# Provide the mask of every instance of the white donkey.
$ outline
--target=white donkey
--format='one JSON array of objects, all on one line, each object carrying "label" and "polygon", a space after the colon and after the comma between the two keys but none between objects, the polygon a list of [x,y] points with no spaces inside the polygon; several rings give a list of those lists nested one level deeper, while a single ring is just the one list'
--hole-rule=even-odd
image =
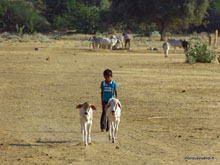
[{"label": "white donkey", "polygon": [[84,145],[87,146],[89,142],[90,144],[91,142],[91,135],[90,137],[92,124],[93,114],[93,110],[96,110],[96,107],[95,106],[90,104],[87,102],[85,102],[85,103],[77,105],[77,106],[75,107],[80,109],[80,120],[81,128],[82,138],[82,142],[84,142]]},{"label": "white donkey", "polygon": [[106,106],[107,113],[107,117],[109,121],[109,140],[113,139],[112,140],[112,143],[115,143],[116,141],[117,134],[118,130],[119,122],[120,124],[121,108],[122,108],[121,104],[119,100],[115,98],[111,98],[108,102],[108,104]]}]

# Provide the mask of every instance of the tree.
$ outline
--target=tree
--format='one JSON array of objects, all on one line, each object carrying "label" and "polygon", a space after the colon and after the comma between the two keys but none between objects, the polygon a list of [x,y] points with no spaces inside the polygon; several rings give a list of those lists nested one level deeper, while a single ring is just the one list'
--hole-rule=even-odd
[{"label": "tree", "polygon": [[69,24],[68,27],[77,31],[77,32],[84,33],[95,33],[97,29],[97,25],[99,18],[99,8],[98,8],[95,6],[88,6],[87,2],[86,5],[78,0],[69,0],[67,4],[67,10],[64,15],[64,19],[67,20],[68,24]]},{"label": "tree", "polygon": [[111,0],[112,4],[111,8],[113,12],[118,12],[123,16],[120,18],[126,20],[131,19],[137,22],[146,22],[148,21],[157,23],[161,36],[161,40],[165,40],[165,34],[168,29],[173,28],[177,28],[181,27],[188,28],[189,24],[194,24],[198,25],[201,24],[203,19],[206,15],[209,4],[209,0],[165,0],[167,1],[161,0],[134,0],[136,1],[130,0]]},{"label": "tree", "polygon": [[208,19],[205,19],[203,26],[204,28],[205,26],[205,30],[211,32],[215,31],[216,29],[220,30],[220,0],[210,0],[210,6],[208,11],[208,15],[210,15],[206,18]]},{"label": "tree", "polygon": [[1,30],[14,31],[19,27],[24,27],[24,31],[30,33],[32,33],[36,31],[43,31],[45,32],[49,30],[50,26],[45,17],[41,16],[31,3],[27,2],[23,0],[18,0],[14,1],[8,0],[3,0],[1,1],[0,2],[0,20],[1,18],[0,26]]},{"label": "tree", "polygon": [[46,6],[46,9],[44,14],[46,18],[47,18],[49,22],[53,23],[54,16],[55,17],[61,15],[67,11],[67,4],[69,0],[43,0],[43,2]]}]

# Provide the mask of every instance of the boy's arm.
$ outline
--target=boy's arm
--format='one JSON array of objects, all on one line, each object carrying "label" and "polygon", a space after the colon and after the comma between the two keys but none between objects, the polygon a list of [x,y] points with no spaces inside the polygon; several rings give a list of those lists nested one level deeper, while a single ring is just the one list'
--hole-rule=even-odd
[{"label": "boy's arm", "polygon": [[117,90],[118,88],[116,82],[114,82],[114,86],[115,98],[117,98]]}]

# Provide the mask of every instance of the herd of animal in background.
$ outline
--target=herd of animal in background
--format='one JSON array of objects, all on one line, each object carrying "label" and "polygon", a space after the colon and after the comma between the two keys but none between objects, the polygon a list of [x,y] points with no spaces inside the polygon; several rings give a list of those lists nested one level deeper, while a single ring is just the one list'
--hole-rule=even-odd
[{"label": "herd of animal in background", "polygon": [[101,48],[112,49],[124,48],[124,47],[129,49],[129,46],[128,48],[126,44],[125,46],[125,43],[124,36],[115,36],[113,35],[109,37],[98,37],[94,36],[89,38],[90,43],[90,47],[92,44],[93,49]]},{"label": "herd of animal in background", "polygon": [[[129,49],[130,47],[130,39],[128,45],[125,41],[125,35],[121,36],[115,36],[113,35],[109,37],[98,37],[94,36],[89,38],[90,43],[90,47],[92,44],[93,49],[99,48],[114,49],[120,49],[120,48],[124,49]],[[187,41],[184,39],[170,39],[169,37],[168,41],[164,42],[162,46],[164,51],[165,57],[168,57],[168,53],[171,46],[174,48],[174,54],[176,51],[176,47],[182,48],[184,49],[184,53],[187,53],[188,49],[188,41]],[[151,48],[148,50],[159,50],[156,48]]]}]

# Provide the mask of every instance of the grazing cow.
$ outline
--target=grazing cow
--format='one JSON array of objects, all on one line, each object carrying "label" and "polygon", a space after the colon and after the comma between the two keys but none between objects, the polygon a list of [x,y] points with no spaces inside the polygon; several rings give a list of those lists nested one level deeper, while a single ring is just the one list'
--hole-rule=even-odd
[{"label": "grazing cow", "polygon": [[170,48],[170,46],[168,42],[164,42],[162,46],[164,51],[165,57],[168,57],[168,52]]},{"label": "grazing cow", "polygon": [[188,51],[188,40],[187,42],[184,38],[184,40],[182,40],[182,46],[184,49],[184,50],[185,55]]},{"label": "grazing cow", "polygon": [[124,36],[117,36],[117,42],[116,46],[119,47],[120,45],[122,49],[124,46],[124,41],[125,43],[124,38]]},{"label": "grazing cow", "polygon": [[176,47],[178,47],[182,48],[182,41],[181,40],[173,39],[168,39],[168,43],[174,48],[174,54],[176,51]]},{"label": "grazing cow", "polygon": [[119,100],[115,98],[111,98],[108,102],[108,104],[106,106],[107,113],[107,117],[109,122],[109,140],[113,139],[112,140],[112,143],[115,143],[116,141],[117,134],[118,130],[119,122],[120,124],[121,108],[121,104]]},{"label": "grazing cow", "polygon": [[102,48],[106,48],[111,49],[111,43],[112,43],[110,39],[105,37],[101,37],[100,40],[100,47]]},{"label": "grazing cow", "polygon": [[105,48],[112,49],[115,45],[116,47],[117,41],[118,41],[116,36],[110,36],[109,38],[105,37],[100,37],[96,38],[95,36],[91,37],[87,40],[91,42],[90,45],[91,46],[92,44],[93,48],[93,49],[98,48]]},{"label": "grazing cow", "polygon": [[115,36],[111,36],[108,38],[104,37],[100,38],[100,46],[101,48],[105,48],[112,49],[117,43],[117,38]]},{"label": "grazing cow", "polygon": [[174,54],[176,51],[176,47],[184,48],[184,49],[185,54],[188,49],[188,40],[187,42],[184,38],[184,40],[180,39],[179,40],[175,39],[168,39],[168,43],[174,48]]},{"label": "grazing cow", "polygon": [[87,40],[91,42],[90,45],[91,46],[92,44],[93,49],[101,47],[100,46],[100,37],[96,38],[96,36],[92,36],[94,37],[91,37]]},{"label": "grazing cow", "polygon": [[85,102],[85,103],[77,105],[77,106],[75,107],[80,109],[80,120],[81,128],[82,138],[82,142],[84,142],[84,145],[87,146],[89,142],[90,144],[91,142],[91,131],[93,115],[93,110],[96,110],[96,107],[95,106],[90,104],[87,102]]},{"label": "grazing cow", "polygon": [[110,38],[109,38],[111,41],[111,46],[110,44],[111,48],[115,46],[116,46],[118,40],[116,36],[110,36]]}]

